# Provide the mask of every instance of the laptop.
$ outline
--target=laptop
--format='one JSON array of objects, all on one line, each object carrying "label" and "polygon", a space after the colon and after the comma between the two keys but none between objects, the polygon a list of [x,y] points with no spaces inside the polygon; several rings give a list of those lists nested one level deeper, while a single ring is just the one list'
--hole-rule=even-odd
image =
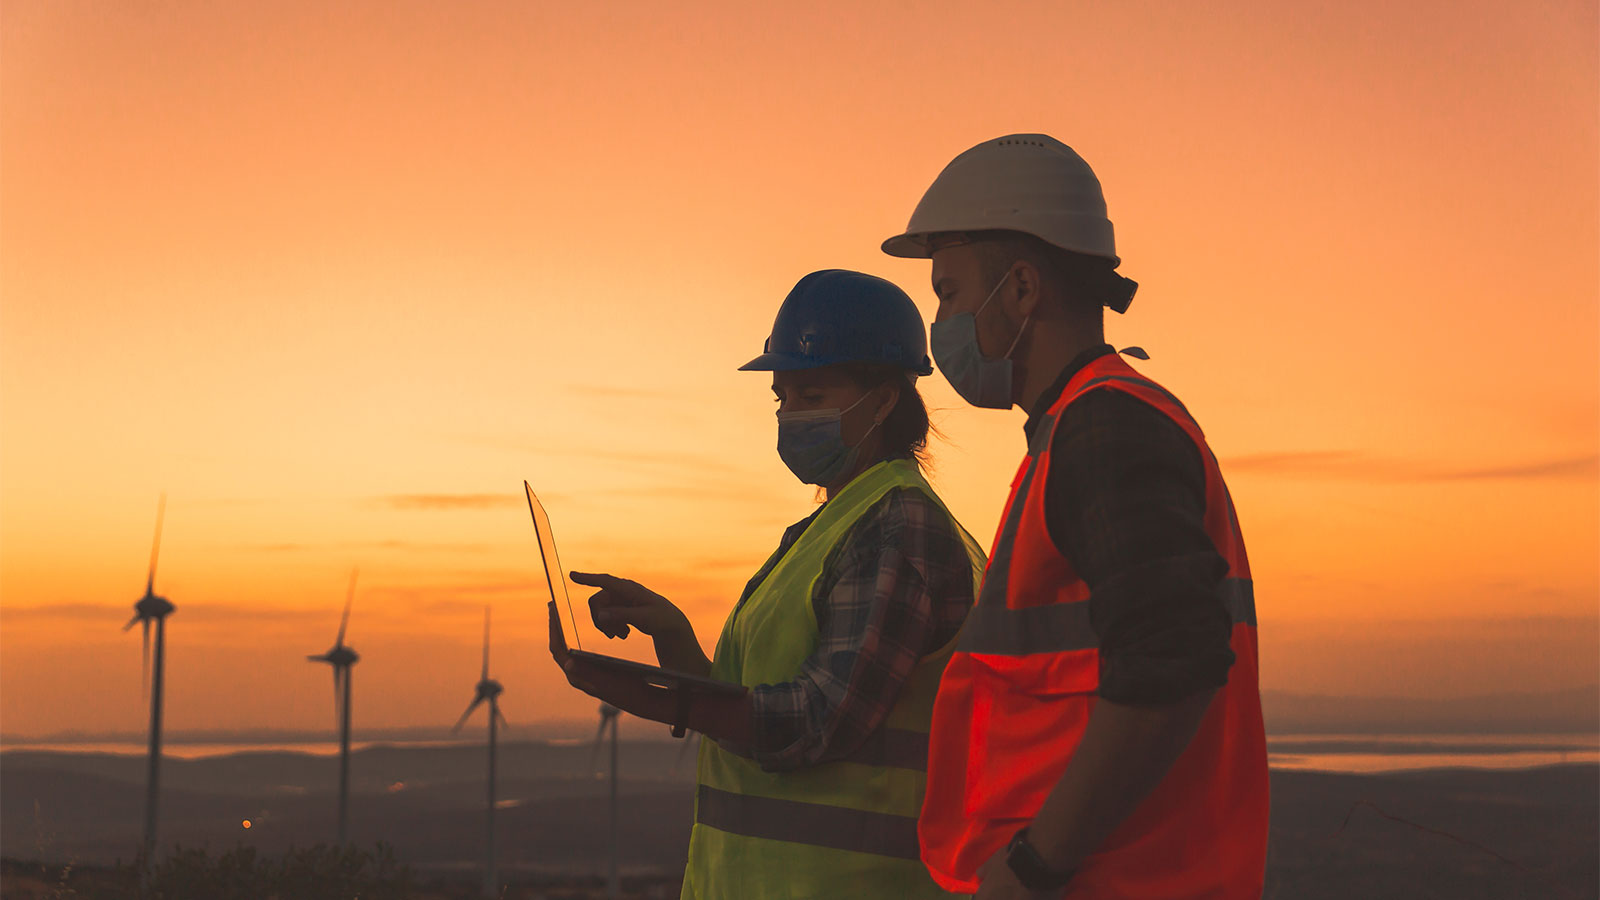
[{"label": "laptop", "polygon": [[[747,690],[741,685],[578,649],[569,649],[568,653],[574,658],[605,668],[641,677],[648,684],[669,689],[679,689],[680,705],[686,705],[689,694],[694,691],[730,696],[742,696]],[[551,599],[559,607],[563,598],[576,635],[578,629],[548,517],[526,479],[524,484]],[[565,635],[558,610],[554,625],[565,641]],[[681,729],[675,725],[674,734],[678,736]],[[680,715],[680,721],[686,713],[685,709]],[[557,597],[557,585],[562,596]]]}]

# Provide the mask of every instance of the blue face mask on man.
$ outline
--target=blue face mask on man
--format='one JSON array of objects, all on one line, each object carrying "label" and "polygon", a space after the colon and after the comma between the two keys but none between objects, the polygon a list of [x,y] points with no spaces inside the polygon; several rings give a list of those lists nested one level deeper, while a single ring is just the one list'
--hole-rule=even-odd
[{"label": "blue face mask on man", "polygon": [[934,322],[930,330],[930,346],[935,362],[957,393],[970,404],[983,408],[1008,409],[1013,405],[1012,396],[1013,362],[1010,357],[1031,317],[1025,318],[1014,340],[1001,359],[991,359],[984,356],[978,343],[976,317],[993,299],[1012,272],[1008,270],[976,311],[958,314],[943,321]]},{"label": "blue face mask on man", "polygon": [[842,437],[842,415],[858,406],[867,398],[863,396],[846,409],[828,409],[778,414],[778,453],[793,474],[802,482],[826,487],[833,484],[857,463],[860,445],[881,422],[875,421],[854,445],[845,444]]}]

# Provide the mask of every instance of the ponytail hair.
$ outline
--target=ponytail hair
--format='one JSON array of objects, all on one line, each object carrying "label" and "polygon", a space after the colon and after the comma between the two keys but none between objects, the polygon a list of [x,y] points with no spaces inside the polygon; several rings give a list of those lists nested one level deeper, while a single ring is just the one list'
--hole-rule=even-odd
[{"label": "ponytail hair", "polygon": [[915,375],[908,370],[894,366],[877,364],[849,364],[843,367],[849,377],[866,391],[887,384],[893,384],[899,388],[898,398],[894,406],[879,427],[882,435],[882,454],[884,458],[907,458],[915,462],[925,475],[931,465],[927,447],[930,432],[935,433],[931,425],[926,406],[915,385]]}]

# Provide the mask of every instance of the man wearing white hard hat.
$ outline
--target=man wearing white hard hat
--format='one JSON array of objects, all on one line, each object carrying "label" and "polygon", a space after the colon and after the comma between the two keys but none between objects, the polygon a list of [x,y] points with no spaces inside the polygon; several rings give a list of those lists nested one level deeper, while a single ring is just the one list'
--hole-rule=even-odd
[{"label": "man wearing white hard hat", "polygon": [[992,548],[982,590],[942,679],[933,718],[926,799],[918,827],[923,860],[941,886],[987,898],[1260,898],[1263,883],[1268,819],[1267,759],[1259,696],[1255,610],[1248,558],[1226,484],[1199,426],[1176,397],[1138,372],[1104,341],[1103,309],[1126,313],[1136,285],[1122,276],[1100,183],[1084,159],[1049,135],[1018,134],[987,141],[959,155],[941,172],[915,209],[906,230],[882,245],[889,255],[930,259],[938,310],[930,341],[935,362],[959,394],[974,406],[1026,410],[1026,449]]}]

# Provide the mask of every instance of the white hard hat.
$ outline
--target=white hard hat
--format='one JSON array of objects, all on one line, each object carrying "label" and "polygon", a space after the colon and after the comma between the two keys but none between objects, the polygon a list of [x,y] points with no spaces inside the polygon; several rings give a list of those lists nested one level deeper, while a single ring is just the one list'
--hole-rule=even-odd
[{"label": "white hard hat", "polygon": [[943,169],[913,211],[905,233],[886,239],[881,248],[889,255],[908,258],[929,258],[927,236],[939,233],[1004,229],[1030,234],[1050,244],[1073,252],[1112,259],[1114,265],[1121,263],[1115,252],[1113,230],[1099,182],[1089,165],[1070,148],[1046,134],[1014,134],[988,140],[960,154]]}]

